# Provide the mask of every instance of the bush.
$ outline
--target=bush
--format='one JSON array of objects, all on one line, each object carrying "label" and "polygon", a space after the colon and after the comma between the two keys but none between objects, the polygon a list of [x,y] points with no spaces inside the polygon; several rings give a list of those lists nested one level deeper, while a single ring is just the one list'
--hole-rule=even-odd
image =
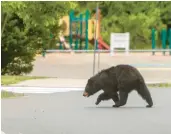
[{"label": "bush", "polygon": [[31,72],[33,68],[33,64],[32,63],[34,60],[34,58],[36,51],[34,51],[32,44],[28,35],[27,37],[26,34],[24,30],[24,25],[22,19],[20,19],[17,15],[13,14],[9,17],[5,29],[2,35],[2,44],[1,51],[2,55],[1,70],[1,74],[5,74],[18,75],[23,73],[27,73]]}]

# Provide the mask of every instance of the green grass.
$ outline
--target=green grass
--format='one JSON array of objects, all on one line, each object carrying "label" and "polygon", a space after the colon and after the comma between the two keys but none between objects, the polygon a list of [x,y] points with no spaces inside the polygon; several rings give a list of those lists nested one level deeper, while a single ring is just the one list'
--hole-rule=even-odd
[{"label": "green grass", "polygon": [[1,89],[1,97],[2,99],[7,98],[12,98],[24,96],[24,94],[22,93],[15,93],[7,91],[2,91]]},{"label": "green grass", "polygon": [[[7,85],[14,84],[18,83],[22,81],[34,79],[39,79],[48,78],[46,77],[42,77],[28,76],[1,76],[1,85]],[[15,93],[7,91],[2,91],[1,89],[1,96],[2,100],[4,98],[13,98],[23,96],[25,95],[22,93]]]},{"label": "green grass", "polygon": [[147,86],[152,87],[158,88],[156,87],[161,88],[163,88],[161,87],[166,88],[171,87],[171,83],[162,83],[160,84],[147,84]]},{"label": "green grass", "polygon": [[34,79],[41,79],[46,78],[48,77],[43,77],[29,76],[1,76],[1,85],[6,85],[15,84],[22,81]]}]

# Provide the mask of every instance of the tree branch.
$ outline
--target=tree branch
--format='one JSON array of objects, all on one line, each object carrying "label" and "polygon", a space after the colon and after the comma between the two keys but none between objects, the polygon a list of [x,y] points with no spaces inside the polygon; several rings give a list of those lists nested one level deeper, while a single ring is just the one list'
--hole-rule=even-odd
[{"label": "tree branch", "polygon": [[2,23],[1,35],[3,34],[5,27],[9,16],[6,12],[6,14],[4,18],[3,25]]}]

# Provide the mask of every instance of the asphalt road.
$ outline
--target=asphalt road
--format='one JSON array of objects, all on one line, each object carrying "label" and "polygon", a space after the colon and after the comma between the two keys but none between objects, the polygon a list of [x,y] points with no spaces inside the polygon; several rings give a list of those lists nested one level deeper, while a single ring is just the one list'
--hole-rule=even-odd
[{"label": "asphalt road", "polygon": [[132,92],[130,95],[126,106],[119,108],[112,108],[113,103],[111,100],[103,102],[98,106],[94,104],[96,100],[97,96],[100,92],[90,98],[85,98],[82,96],[82,92],[52,93],[54,94],[28,94],[28,97],[17,98],[9,99],[2,99],[2,130],[7,134],[171,134],[171,119],[170,115],[171,111],[171,89],[151,89],[152,96],[154,101],[154,108],[145,108],[146,103],[138,96],[136,92]]}]

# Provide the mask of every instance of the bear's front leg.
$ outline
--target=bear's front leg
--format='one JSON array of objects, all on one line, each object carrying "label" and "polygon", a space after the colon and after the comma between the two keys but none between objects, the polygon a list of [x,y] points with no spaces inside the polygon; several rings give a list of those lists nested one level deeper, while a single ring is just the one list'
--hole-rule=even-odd
[{"label": "bear's front leg", "polygon": [[99,95],[95,104],[98,105],[101,101],[108,100],[112,98],[111,96],[104,92],[105,93],[102,93]]},{"label": "bear's front leg", "polygon": [[119,91],[120,100],[114,105],[112,106],[115,107],[119,107],[125,105],[127,101],[128,97],[128,93],[124,91]]},{"label": "bear's front leg", "polygon": [[119,101],[119,96],[117,92],[113,93],[112,94],[112,99],[116,105]]}]

